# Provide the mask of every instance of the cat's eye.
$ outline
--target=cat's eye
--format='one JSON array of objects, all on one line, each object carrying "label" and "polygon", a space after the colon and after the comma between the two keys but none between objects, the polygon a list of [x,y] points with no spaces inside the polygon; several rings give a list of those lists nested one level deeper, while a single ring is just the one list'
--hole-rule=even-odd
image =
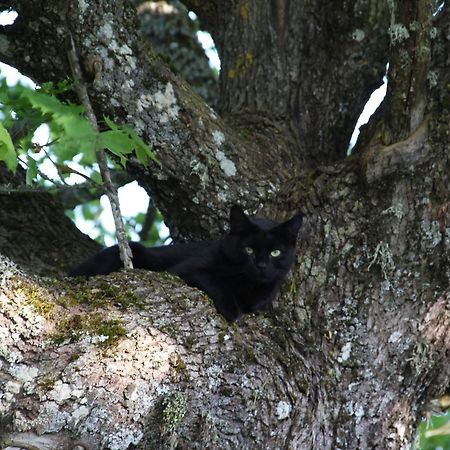
[{"label": "cat's eye", "polygon": [[252,255],[254,254],[254,250],[250,247],[245,247],[244,251],[245,249],[245,251],[248,255]]},{"label": "cat's eye", "polygon": [[271,251],[270,255],[273,257],[275,257],[275,258],[280,256],[281,255],[281,251],[277,249],[275,249]]}]

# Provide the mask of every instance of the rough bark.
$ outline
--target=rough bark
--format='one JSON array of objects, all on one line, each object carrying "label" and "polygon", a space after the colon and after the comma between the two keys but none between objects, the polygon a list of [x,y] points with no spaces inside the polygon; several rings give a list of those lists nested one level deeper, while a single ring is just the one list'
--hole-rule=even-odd
[{"label": "rough bark", "polygon": [[[448,7],[431,22],[431,11],[423,0],[390,2],[396,7],[390,11],[384,2],[346,2],[340,11],[335,3],[272,1],[188,2],[214,36],[222,57],[221,118],[210,109],[144,45],[134,27],[134,14],[126,2],[97,2],[86,15],[85,2],[53,4],[30,0],[14,2],[23,21],[20,35],[4,34],[3,56],[38,80],[65,77],[64,32],[71,28],[81,56],[94,52],[101,58],[103,70],[89,90],[96,111],[133,124],[159,155],[161,167],[141,168],[134,162],[129,170],[149,188],[179,237],[215,235],[222,228],[230,203],[241,202],[250,212],[260,209],[282,219],[300,206],[306,218],[299,246],[298,261],[272,313],[249,316],[230,327],[216,314],[206,297],[169,276],[138,272],[95,279],[86,283],[33,277],[1,259],[0,380],[5,388],[0,403],[4,441],[21,445],[48,440],[38,448],[73,448],[77,440],[87,448],[185,448],[390,449],[407,448],[425,404],[448,386],[450,341],[450,225],[448,131],[450,112],[448,32],[450,17]],[[388,58],[392,83],[386,104],[367,127],[357,153],[344,159],[351,128],[371,88],[379,82]],[[31,46],[39,37],[50,57],[42,62],[42,53]],[[420,64],[401,62],[404,53],[413,52]],[[409,31],[399,40],[395,25],[402,25]],[[391,37],[389,51],[385,37],[390,22]]]},{"label": "rough bark", "polygon": [[178,1],[164,2],[143,2],[139,0],[134,3],[139,5],[138,10],[141,20],[141,28],[143,33],[148,39],[152,46],[168,61],[172,68],[186,80],[195,92],[205,99],[210,106],[215,108],[218,100],[218,85],[217,78],[201,45],[197,38],[198,23],[194,23],[189,17],[187,8]]},{"label": "rough bark", "polygon": [[81,234],[70,219],[64,215],[64,210],[59,200],[43,189],[33,189],[25,185],[25,175],[20,167],[14,176],[8,171],[2,162],[0,168],[0,244],[1,254],[26,267],[31,273],[48,275],[59,274],[66,271],[78,260],[85,258],[87,254],[98,251],[99,245],[85,235]]},{"label": "rough bark", "polygon": [[[241,129],[250,131],[255,129],[271,141],[280,139],[276,134],[281,132],[291,151],[298,154],[303,164],[309,167],[332,162],[345,157],[354,125],[370,95],[381,82],[387,61],[388,38],[386,33],[389,17],[386,2],[374,0],[336,3],[331,1],[298,3],[282,0],[263,2],[256,0],[213,2],[198,2],[194,0],[186,2],[199,16],[203,24],[213,35],[222,61],[221,80],[221,112]],[[270,152],[270,145],[265,152]]]}]

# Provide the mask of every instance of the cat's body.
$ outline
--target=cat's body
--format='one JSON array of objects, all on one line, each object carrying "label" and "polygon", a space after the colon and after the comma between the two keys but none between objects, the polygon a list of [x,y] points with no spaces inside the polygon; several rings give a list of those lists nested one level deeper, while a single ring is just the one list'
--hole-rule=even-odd
[{"label": "cat's body", "polygon": [[[235,206],[231,209],[230,220],[230,232],[219,240],[205,241],[149,248],[134,242],[130,243],[133,255],[133,267],[156,271],[165,271],[178,275],[189,285],[200,288],[212,299],[217,310],[229,321],[237,319],[241,314],[257,311],[271,304],[278,292],[280,285],[294,262],[296,237],[302,221],[300,212],[290,220],[281,224],[270,220],[247,217],[240,207]],[[70,276],[88,276],[106,274],[120,270],[122,266],[117,245],[101,251],[71,271]]]}]

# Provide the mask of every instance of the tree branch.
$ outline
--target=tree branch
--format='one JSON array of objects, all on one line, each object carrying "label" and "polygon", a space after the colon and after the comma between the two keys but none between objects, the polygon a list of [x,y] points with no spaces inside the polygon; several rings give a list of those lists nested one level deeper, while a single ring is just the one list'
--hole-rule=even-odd
[{"label": "tree branch", "polygon": [[379,146],[373,146],[368,149],[361,159],[361,163],[365,169],[365,177],[368,183],[378,182],[380,178],[398,173],[411,167],[418,166],[424,163],[429,155],[428,130],[428,118],[422,124],[411,136],[404,140],[385,147]]},{"label": "tree branch", "polygon": [[[98,199],[105,194],[104,187],[88,181],[88,182],[70,186],[58,186],[50,191],[56,195],[57,195],[62,204],[65,209],[72,209],[81,204]],[[125,171],[110,170],[112,182],[118,188],[127,184],[135,180]]]},{"label": "tree branch", "polygon": [[[121,213],[117,189],[112,181],[110,172],[107,163],[106,155],[104,149],[97,149],[96,154],[97,160],[107,196],[109,200],[115,225],[116,232],[121,259],[125,269],[133,269],[132,258],[132,253],[128,243]],[[86,116],[95,130],[99,131],[96,117],[94,112],[82,77],[83,77],[72,34],[70,36],[69,46],[67,53],[75,83],[75,89],[82,104],[86,109]]]},{"label": "tree branch", "polygon": [[143,241],[148,240],[150,236],[149,235],[156,218],[157,214],[157,210],[152,200],[150,199],[142,228],[139,234],[140,239]]},{"label": "tree branch", "polygon": [[[242,77],[222,81],[222,97],[229,95],[225,111],[228,121],[221,120],[144,44],[136,31],[135,12],[126,1],[118,7],[116,2],[107,1],[96,5],[89,18],[76,8],[69,12],[69,22],[75,33],[83,29],[83,38],[78,39],[83,62],[95,58],[102,62],[102,75],[89,86],[91,102],[98,116],[106,115],[119,122],[131,123],[144,140],[151,145],[163,165],[144,168],[134,163],[129,170],[152,195],[176,238],[190,239],[215,235],[224,227],[231,203],[241,203],[249,212],[255,212],[275,198],[286,194],[285,187],[298,173],[320,161],[328,161],[343,156],[359,110],[364,102],[352,79],[349,95],[344,95],[352,104],[337,106],[344,92],[339,86],[351,73],[340,60],[332,60],[344,73],[325,88],[321,76],[327,77],[330,70],[325,70],[317,77],[310,77],[310,65],[306,65],[303,52],[292,53],[288,60],[292,66],[276,71],[277,75],[257,69],[272,66],[277,60],[272,53],[284,49],[289,54],[289,46],[283,48],[283,43],[293,42],[283,30],[297,28],[287,22],[296,20],[288,14],[283,27],[270,35],[271,46],[260,47],[264,39],[252,40],[255,46],[254,58],[247,71],[241,70]],[[49,76],[63,78],[67,72],[67,64],[59,57],[60,40],[51,35],[32,35],[36,28],[27,27],[26,40],[9,43],[17,49],[16,55],[29,55],[26,68],[40,80]],[[374,8],[378,15],[369,26],[361,35],[371,36],[369,47],[378,55],[376,68],[364,66],[359,89],[370,95],[373,84],[380,81],[384,71],[385,45],[385,2],[381,2],[384,6]],[[268,4],[260,11],[251,3],[248,18],[242,22],[241,11],[232,9],[234,23],[245,28],[245,36],[255,27],[269,33],[277,25],[272,22]],[[67,23],[61,23],[61,16],[49,2],[17,0],[25,22],[39,16],[35,10],[43,11],[57,29],[64,31]],[[260,90],[261,86],[275,86],[272,94],[261,97],[242,115],[254,70],[259,72],[254,90]],[[57,54],[48,61],[29,49],[29,42],[38,39],[50,42]],[[365,61],[364,49],[368,48],[367,42],[355,40],[344,29],[341,35],[349,37],[348,51],[358,60]],[[238,54],[222,54],[225,74],[238,62]],[[316,45],[323,46],[323,39],[305,36],[311,47],[308,52],[314,56]],[[320,23],[316,24],[317,34],[326,24],[328,16],[320,6]],[[275,216],[286,213],[277,209],[278,203],[272,201],[272,210],[265,213]],[[93,20],[99,17],[111,17],[111,33],[102,21]],[[301,19],[306,23],[316,14],[309,9]],[[145,60],[146,71],[132,69]],[[323,93],[323,101],[318,101],[310,92]],[[325,63],[318,66],[326,68],[330,58],[324,54]],[[254,105],[263,105],[263,112],[253,110]],[[289,87],[292,95],[279,95]],[[240,58],[242,69],[248,59]],[[335,128],[331,125],[330,120],[337,120]],[[314,85],[307,85],[306,80],[313,80]],[[353,45],[360,49],[352,54]],[[42,23],[41,34],[47,31]],[[240,47],[240,42],[228,48]],[[177,202],[172,201],[176,190]],[[95,48],[86,44],[96,42]],[[222,43],[229,35],[223,34]],[[233,100],[232,93],[240,97]],[[317,133],[317,129],[329,131]]]}]

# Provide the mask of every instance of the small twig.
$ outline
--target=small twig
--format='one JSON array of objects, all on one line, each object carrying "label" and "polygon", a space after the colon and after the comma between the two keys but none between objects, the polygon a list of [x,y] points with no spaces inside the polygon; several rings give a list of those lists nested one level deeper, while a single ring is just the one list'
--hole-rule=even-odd
[{"label": "small twig", "polygon": [[[37,174],[43,179],[55,185],[57,184],[56,181],[49,177],[44,173],[41,170],[37,169]],[[29,165],[27,161],[24,161],[19,155],[18,159],[23,165],[29,169]]]},{"label": "small twig", "polygon": [[[42,145],[38,144],[34,144],[38,149],[43,151],[45,155],[48,159],[55,167],[57,171],[59,177],[63,185],[70,186],[70,184],[65,181],[63,169],[65,170],[65,173],[77,175],[83,178],[88,182],[95,186],[99,184],[87,175],[77,170],[66,164],[60,164],[53,160],[49,152],[44,148],[50,146],[57,142],[59,138],[54,139],[54,140]],[[39,169],[38,172],[42,177],[48,181],[52,181],[56,186],[56,182],[48,178],[43,176]]]},{"label": "small twig", "polygon": [[44,148],[46,146],[40,146],[40,147],[45,154],[46,156],[55,167],[57,171],[59,177],[61,181],[61,182],[65,185],[69,184],[64,180],[63,174],[61,170],[59,165],[52,159],[48,151]]},{"label": "small twig", "polygon": [[[63,165],[55,164],[57,166],[58,174],[61,170],[61,167],[65,169],[67,174],[68,173],[76,175],[77,175],[83,178],[89,183],[94,186],[101,185],[101,184],[97,182],[93,179],[87,175],[71,167],[66,164]],[[69,184],[67,183],[63,183],[67,185]]]},{"label": "small twig", "polygon": [[34,145],[36,145],[40,147],[41,148],[45,147],[49,147],[57,143],[60,139],[59,137],[58,137],[51,141],[49,141],[45,144],[38,144],[34,143]]},{"label": "small twig", "polygon": [[[89,179],[87,182],[71,186],[57,186],[53,191],[59,198],[65,209],[72,209],[81,204],[98,199],[105,193],[103,185],[101,185]],[[120,187],[132,181],[132,179],[128,173],[112,171],[111,176],[115,186]]]},{"label": "small twig", "polygon": [[[120,208],[117,190],[112,182],[110,173],[107,164],[106,155],[104,149],[97,149],[96,154],[97,160],[107,196],[110,202],[115,225],[121,259],[124,265],[125,269],[129,269],[133,268],[131,259],[132,253],[127,240],[121,213]],[[99,131],[97,120],[88,96],[87,88],[83,82],[83,78],[80,63],[77,54],[72,34],[70,34],[70,44],[67,53],[72,73],[75,83],[75,87],[78,97],[82,104],[86,109],[86,116],[96,131]]]}]

